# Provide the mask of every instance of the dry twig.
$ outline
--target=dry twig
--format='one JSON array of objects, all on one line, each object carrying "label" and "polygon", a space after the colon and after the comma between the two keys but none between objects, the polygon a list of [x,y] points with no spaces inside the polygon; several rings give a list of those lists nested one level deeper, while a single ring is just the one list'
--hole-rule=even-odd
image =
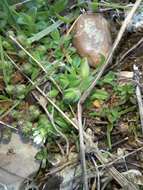
[{"label": "dry twig", "polygon": [[[143,134],[143,104],[141,90],[139,85],[137,83],[136,88],[136,94],[139,110],[141,124],[142,132]],[[140,73],[138,67],[135,65],[133,65],[134,75],[135,82],[136,80],[139,84],[140,80]]]},{"label": "dry twig", "polygon": [[100,165],[98,166],[99,168],[103,167],[107,166],[105,167],[110,167],[111,166],[120,160],[122,160],[138,152],[143,150],[143,147],[141,147],[137,149],[122,156],[117,158],[112,161],[107,163],[107,164]]},{"label": "dry twig", "polygon": [[6,122],[0,121],[0,124],[14,130],[18,131],[19,130],[15,128],[10,125],[5,123]]},{"label": "dry twig", "polygon": [[112,69],[116,67],[117,66],[121,66],[122,65],[122,61],[133,51],[140,46],[143,42],[143,38],[142,38],[128,50],[123,54],[119,60],[117,60],[117,62],[108,69]]},{"label": "dry twig", "polygon": [[126,59],[124,58],[126,57],[133,51],[140,46],[143,42],[143,36],[137,43],[132,46],[129,50],[125,52],[119,60],[119,63],[124,60],[122,59]]}]

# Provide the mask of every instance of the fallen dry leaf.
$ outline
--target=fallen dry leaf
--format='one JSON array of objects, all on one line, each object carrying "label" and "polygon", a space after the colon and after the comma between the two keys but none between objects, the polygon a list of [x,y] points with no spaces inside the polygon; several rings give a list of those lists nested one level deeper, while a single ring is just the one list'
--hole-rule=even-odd
[{"label": "fallen dry leaf", "polygon": [[93,103],[93,106],[96,108],[101,108],[101,101],[97,100],[96,99]]},{"label": "fallen dry leaf", "polygon": [[12,77],[12,81],[11,79],[12,84],[16,84],[20,82],[23,82],[24,80],[24,78],[22,74],[18,71],[16,71]]}]

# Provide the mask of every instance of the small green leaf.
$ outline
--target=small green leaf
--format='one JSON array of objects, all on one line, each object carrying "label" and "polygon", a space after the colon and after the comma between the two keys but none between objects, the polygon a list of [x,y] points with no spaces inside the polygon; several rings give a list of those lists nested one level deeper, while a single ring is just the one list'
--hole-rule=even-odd
[{"label": "small green leaf", "polygon": [[54,13],[58,13],[57,14],[61,12],[66,8],[68,1],[69,0],[57,0],[59,1],[55,1],[55,2],[51,8],[51,9]]},{"label": "small green leaf", "polygon": [[29,76],[31,76],[33,68],[32,64],[28,63],[24,63],[22,66],[22,71]]},{"label": "small green leaf", "polygon": [[77,69],[78,69],[80,65],[81,59],[78,55],[74,55],[72,58],[72,66]]},{"label": "small green leaf", "polygon": [[90,72],[90,70],[87,58],[83,58],[81,62],[81,72],[80,73],[82,78],[84,79],[88,77]]},{"label": "small green leaf", "polygon": [[111,136],[111,132],[113,128],[113,125],[112,124],[108,124],[107,127],[107,138],[109,149],[113,148],[112,147]]},{"label": "small green leaf", "polygon": [[15,87],[12,85],[7,85],[6,90],[6,91],[9,95],[13,95]]},{"label": "small green leaf", "polygon": [[77,13],[76,15],[74,11],[74,14],[72,13],[67,16],[62,16],[56,13],[57,18],[67,24],[71,23],[74,19],[75,21],[76,16],[77,18]]},{"label": "small green leaf", "polygon": [[32,18],[33,22],[35,22],[37,14],[37,7],[34,7],[34,6],[30,8],[28,12],[29,16]]},{"label": "small green leaf", "polygon": [[28,116],[30,121],[32,121],[36,119],[38,119],[38,118],[40,114],[40,110],[38,109],[39,108],[34,105],[31,105],[29,108],[29,115]]},{"label": "small green leaf", "polygon": [[48,94],[48,97],[54,98],[58,95],[59,91],[55,89],[51,90]]},{"label": "small green leaf", "polygon": [[105,75],[102,81],[103,83],[113,85],[116,78],[115,74],[112,72],[110,72],[106,75]]},{"label": "small green leaf", "polygon": [[78,89],[74,88],[70,88],[66,90],[65,89],[64,96],[64,102],[67,103],[71,102],[72,103],[77,102],[79,100],[81,93]]},{"label": "small green leaf", "polygon": [[59,29],[54,29],[56,30],[52,31],[50,35],[53,39],[53,40],[58,42],[60,39],[60,34],[58,30]]},{"label": "small green leaf", "polygon": [[119,119],[120,115],[119,111],[119,107],[115,108],[112,108],[108,109],[107,114],[106,112],[107,116],[107,117],[110,123],[114,123],[115,122]]},{"label": "small green leaf", "polygon": [[62,74],[59,79],[61,85],[64,90],[69,84],[70,83],[69,80],[65,74]]},{"label": "small green leaf", "polygon": [[63,118],[59,117],[57,117],[56,119],[56,123],[59,127],[60,126],[61,129],[65,131],[69,130],[69,126],[65,121]]},{"label": "small green leaf", "polygon": [[97,11],[98,7],[98,0],[93,0],[92,4],[89,0],[89,2],[88,7],[93,11]]},{"label": "small green leaf", "polygon": [[47,150],[46,148],[42,148],[36,155],[35,158],[38,160],[42,161],[43,159],[47,159],[48,155]]},{"label": "small green leaf", "polygon": [[15,88],[15,92],[18,97],[22,95],[25,95],[26,91],[26,85],[22,84],[18,84],[20,85],[16,85]]},{"label": "small green leaf", "polygon": [[102,89],[97,89],[93,94],[91,97],[92,100],[97,99],[102,100],[106,100],[110,97],[109,96],[108,92]]}]

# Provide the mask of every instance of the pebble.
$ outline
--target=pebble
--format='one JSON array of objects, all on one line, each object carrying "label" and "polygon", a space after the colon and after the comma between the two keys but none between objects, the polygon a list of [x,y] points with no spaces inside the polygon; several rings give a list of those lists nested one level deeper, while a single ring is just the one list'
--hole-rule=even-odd
[{"label": "pebble", "polygon": [[[35,156],[39,150],[30,143],[23,143],[20,138],[18,134],[13,133],[12,136],[10,143],[6,144],[0,144],[0,167],[1,165],[0,172],[0,190],[5,190],[4,186],[8,187],[5,189],[9,190],[19,190],[21,183],[33,173],[37,172],[40,166],[40,163],[35,160]],[[3,183],[3,188],[2,186]]]},{"label": "pebble", "polygon": [[74,27],[74,31],[73,44],[77,51],[81,57],[87,57],[90,66],[95,67],[100,63],[101,59],[101,55],[102,55],[106,58],[108,55],[111,49],[112,45],[111,34],[110,35],[109,25],[106,19],[100,14],[96,13],[96,14],[91,13],[81,15],[77,21]]}]

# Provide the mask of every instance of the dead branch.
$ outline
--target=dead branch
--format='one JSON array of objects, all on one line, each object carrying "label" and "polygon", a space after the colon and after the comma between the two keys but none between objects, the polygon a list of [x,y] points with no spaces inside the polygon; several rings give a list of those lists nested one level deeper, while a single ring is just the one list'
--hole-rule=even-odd
[{"label": "dead branch", "polygon": [[106,164],[108,164],[108,160],[105,158],[104,157],[99,149],[94,145],[91,145],[92,148],[94,146],[94,150],[92,151],[96,154],[95,155],[100,162],[105,166],[105,168],[110,175],[120,184],[123,189],[130,190],[138,190],[138,188],[131,182],[126,179],[126,177],[117,170],[116,169],[116,168],[111,165],[110,167],[106,167]]},{"label": "dead branch", "polygon": [[[143,104],[141,90],[139,85],[137,83],[136,88],[136,94],[139,110],[141,124],[142,132],[143,134]],[[140,73],[138,67],[135,65],[133,65],[134,74],[135,82],[136,80],[139,84],[140,80]]]},{"label": "dead branch", "polygon": [[137,48],[143,43],[143,38],[142,38],[128,50],[125,52],[119,60],[117,60],[117,62],[108,69],[112,69],[116,67],[117,66],[121,66],[122,65],[122,61],[132,52]]}]

